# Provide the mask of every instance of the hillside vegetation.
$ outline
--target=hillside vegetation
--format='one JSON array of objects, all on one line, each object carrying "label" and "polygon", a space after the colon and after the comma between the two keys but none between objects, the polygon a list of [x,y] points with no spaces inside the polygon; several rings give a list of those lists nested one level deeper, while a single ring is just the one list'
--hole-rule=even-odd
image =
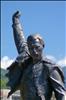
[{"label": "hillside vegetation", "polygon": [[0,88],[3,89],[9,88],[6,86],[6,84],[8,80],[6,76],[5,75],[7,72],[7,70],[0,68],[1,74],[0,80],[1,84]]}]

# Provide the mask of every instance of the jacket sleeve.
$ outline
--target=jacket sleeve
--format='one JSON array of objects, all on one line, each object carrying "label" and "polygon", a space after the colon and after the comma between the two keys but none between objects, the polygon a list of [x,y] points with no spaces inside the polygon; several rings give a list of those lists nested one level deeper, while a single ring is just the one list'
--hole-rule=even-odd
[{"label": "jacket sleeve", "polygon": [[10,92],[8,93],[8,97],[12,94],[17,90],[18,90],[20,85],[20,81],[22,77],[23,73],[23,67],[19,67],[21,66],[16,62],[14,61],[7,69],[6,77],[8,78],[7,86],[10,88]]},{"label": "jacket sleeve", "polygon": [[15,12],[13,16],[12,17],[13,26],[12,24],[13,30],[13,32],[15,44],[19,55],[18,56],[14,62],[8,67],[8,71],[6,75],[8,77],[8,81],[7,86],[11,87],[10,88],[10,91],[8,95],[8,97],[12,94],[17,90],[18,90],[20,83],[24,70],[25,66],[27,67],[28,63],[29,63],[28,59],[30,58],[29,55],[28,47],[25,39],[24,36],[23,30],[19,21],[20,14],[18,10],[16,13]]},{"label": "jacket sleeve", "polygon": [[66,90],[64,86],[64,82],[62,77],[63,73],[62,72],[59,68],[60,67],[54,66],[51,71],[50,76],[50,81],[52,86],[55,93],[55,96],[57,100],[65,100],[65,94],[66,96],[65,92],[66,94]]},{"label": "jacket sleeve", "polygon": [[[16,47],[19,54],[21,54],[22,52],[25,52],[25,53],[28,52],[28,46],[27,46],[27,43],[24,36],[24,32],[23,32],[23,29],[19,20],[19,17],[20,17],[20,12],[18,11],[16,13],[13,14],[13,16],[12,16],[12,22],[13,22],[12,28],[13,28],[13,35],[14,35],[15,46],[16,45]],[[25,51],[26,51],[26,52]]]}]

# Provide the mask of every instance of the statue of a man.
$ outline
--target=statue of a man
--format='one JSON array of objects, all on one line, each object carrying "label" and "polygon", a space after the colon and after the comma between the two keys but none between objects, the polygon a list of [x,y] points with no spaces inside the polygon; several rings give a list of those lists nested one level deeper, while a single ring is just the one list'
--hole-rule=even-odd
[{"label": "statue of a man", "polygon": [[57,65],[46,58],[44,58],[42,54],[44,46],[45,46],[45,44],[42,38],[39,34],[36,34],[28,36],[27,41],[25,40],[23,30],[19,21],[20,14],[18,10],[15,14],[14,12],[13,18],[12,16],[13,26],[12,24],[14,37],[15,42],[18,52],[19,56],[16,59],[11,65],[11,66],[8,67],[9,72],[7,74],[8,79],[9,77],[9,81],[7,85],[9,85],[11,87],[11,91],[9,92],[8,97],[12,94],[17,90],[20,90],[21,95],[22,99],[23,100],[51,100],[52,94],[53,90],[54,91],[56,99],[57,100],[65,100],[65,91],[66,91],[64,87],[64,76],[62,71],[61,68],[57,67],[59,66]]}]

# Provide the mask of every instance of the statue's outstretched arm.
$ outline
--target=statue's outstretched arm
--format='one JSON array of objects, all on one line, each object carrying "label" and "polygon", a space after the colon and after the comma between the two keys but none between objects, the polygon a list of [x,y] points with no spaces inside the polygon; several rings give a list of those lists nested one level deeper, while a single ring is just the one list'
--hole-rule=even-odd
[{"label": "statue's outstretched arm", "polygon": [[17,12],[13,14],[12,18],[13,26],[12,24],[13,30],[13,32],[15,44],[18,52],[20,54],[24,51],[26,51],[24,50],[28,51],[28,49],[26,41],[24,37],[23,29],[19,20],[20,15],[21,15],[19,11],[17,11]]}]

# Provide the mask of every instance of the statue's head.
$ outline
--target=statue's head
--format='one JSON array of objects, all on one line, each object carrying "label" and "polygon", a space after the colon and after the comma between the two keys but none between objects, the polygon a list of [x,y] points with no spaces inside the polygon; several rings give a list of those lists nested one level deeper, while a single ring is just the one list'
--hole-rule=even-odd
[{"label": "statue's head", "polygon": [[30,54],[31,55],[33,59],[40,59],[41,58],[43,49],[45,45],[43,40],[41,36],[39,34],[36,34],[28,36],[27,41],[28,47]]}]

